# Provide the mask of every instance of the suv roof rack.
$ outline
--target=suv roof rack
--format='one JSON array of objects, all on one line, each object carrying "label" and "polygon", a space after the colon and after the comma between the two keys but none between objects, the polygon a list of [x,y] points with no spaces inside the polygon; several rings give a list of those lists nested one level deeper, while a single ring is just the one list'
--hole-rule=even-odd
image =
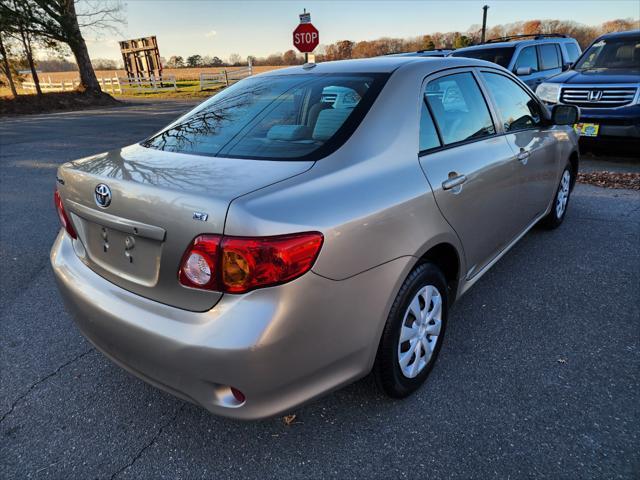
[{"label": "suv roof rack", "polygon": [[[435,48],[433,49],[425,49],[417,50],[416,53],[423,53],[433,51],[449,51],[454,49],[452,48]],[[30,73],[30,70],[29,71]]]},{"label": "suv roof rack", "polygon": [[507,36],[503,37],[499,37],[487,40],[485,43],[492,43],[509,41],[518,39],[531,38],[535,40],[546,38],[568,38],[568,36],[564,34],[556,33],[550,33],[548,34],[523,34]]}]

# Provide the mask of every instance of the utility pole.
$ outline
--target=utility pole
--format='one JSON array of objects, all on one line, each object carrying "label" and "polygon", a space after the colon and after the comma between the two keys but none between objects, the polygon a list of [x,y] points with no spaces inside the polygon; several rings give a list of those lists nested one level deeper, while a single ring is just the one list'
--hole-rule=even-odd
[{"label": "utility pole", "polygon": [[481,39],[481,43],[485,43],[486,28],[487,12],[488,8],[489,10],[489,5],[485,5],[481,8],[483,8],[483,17],[482,28]]}]

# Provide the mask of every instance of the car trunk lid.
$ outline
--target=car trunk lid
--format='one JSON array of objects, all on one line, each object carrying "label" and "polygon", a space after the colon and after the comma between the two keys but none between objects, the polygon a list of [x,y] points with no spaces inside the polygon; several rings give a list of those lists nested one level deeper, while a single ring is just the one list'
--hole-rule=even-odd
[{"label": "car trunk lid", "polygon": [[[188,288],[178,283],[178,271],[184,252],[196,236],[205,233],[222,234],[228,205],[234,198],[309,170],[314,162],[252,160],[208,157],[160,151],[135,145],[64,164],[58,172],[59,188],[65,206],[80,238],[75,250],[84,263],[99,275],[129,291],[160,302],[189,310],[204,311],[214,307],[222,293]],[[104,206],[98,204],[103,195],[111,200]]]}]

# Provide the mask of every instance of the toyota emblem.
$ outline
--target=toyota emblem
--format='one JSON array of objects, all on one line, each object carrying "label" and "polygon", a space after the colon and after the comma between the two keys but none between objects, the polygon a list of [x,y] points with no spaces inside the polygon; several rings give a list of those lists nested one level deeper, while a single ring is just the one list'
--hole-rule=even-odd
[{"label": "toyota emblem", "polygon": [[94,194],[96,203],[99,207],[104,208],[108,207],[111,202],[112,196],[110,188],[105,184],[98,184],[95,188]]}]

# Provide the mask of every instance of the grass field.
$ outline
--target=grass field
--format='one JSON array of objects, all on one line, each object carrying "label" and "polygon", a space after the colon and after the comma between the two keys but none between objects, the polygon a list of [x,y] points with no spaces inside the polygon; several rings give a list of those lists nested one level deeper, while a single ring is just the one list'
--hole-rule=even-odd
[{"label": "grass field", "polygon": [[[221,73],[225,67],[218,68],[196,68],[164,69],[163,74],[176,76],[177,91],[169,90],[155,91],[151,89],[130,89],[121,94],[115,94],[114,97],[133,98],[137,97],[152,98],[206,98],[219,91],[221,87],[201,91],[199,84],[199,73]],[[44,72],[39,75],[42,82],[69,82],[78,78],[78,72]],[[125,70],[98,70],[95,75],[99,78],[112,78],[118,76],[122,77],[126,75]],[[280,66],[258,66],[253,68],[253,73],[257,74],[286,67]],[[10,91],[8,87],[0,86],[0,97],[10,96]],[[18,94],[23,95],[33,95],[34,92],[18,88]],[[28,75],[22,80],[30,81],[32,76]],[[229,71],[240,67],[226,67]]]},{"label": "grass field", "polygon": [[166,98],[206,98],[216,93],[225,87],[221,83],[219,87],[201,91],[199,81],[195,80],[176,80],[177,92],[171,89],[165,90],[154,90],[150,88],[146,89],[136,89],[126,90],[121,94],[111,94],[117,98],[130,98],[134,97],[153,98],[161,99]]}]

